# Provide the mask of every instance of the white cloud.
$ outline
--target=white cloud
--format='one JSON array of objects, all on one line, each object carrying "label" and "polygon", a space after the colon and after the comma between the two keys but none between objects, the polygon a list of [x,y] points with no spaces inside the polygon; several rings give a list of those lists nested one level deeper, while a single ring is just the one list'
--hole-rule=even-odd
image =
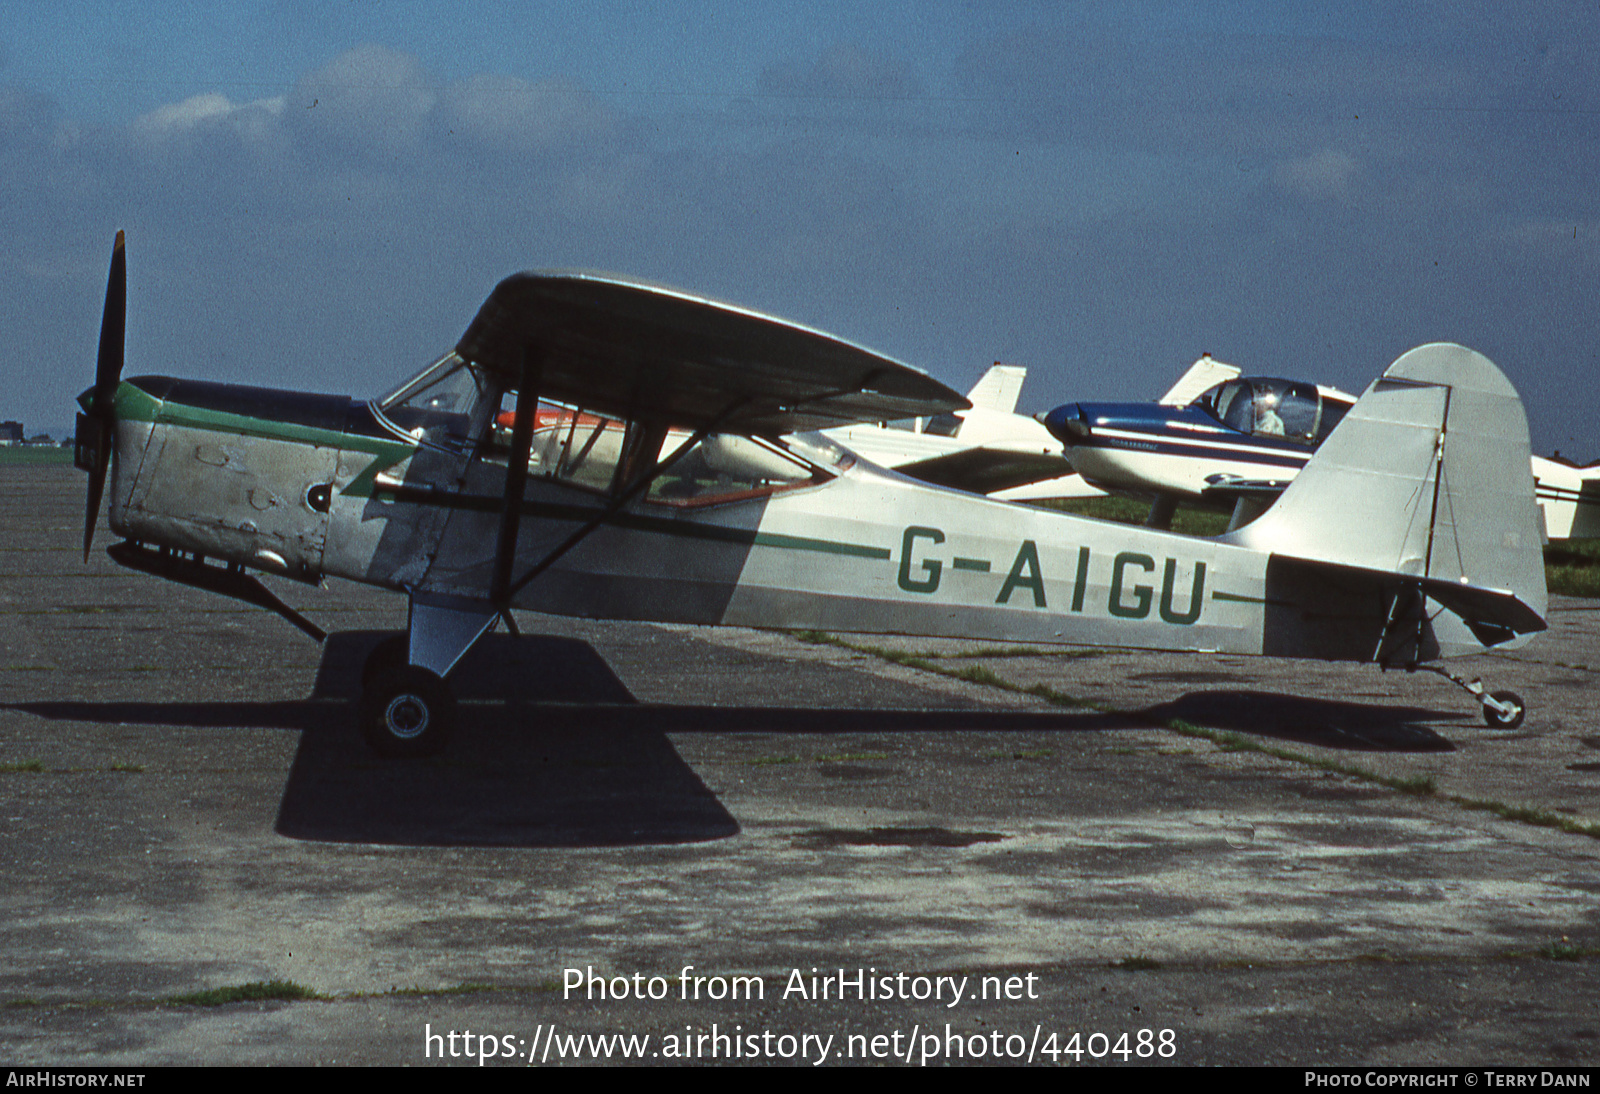
[{"label": "white cloud", "polygon": [[1360,166],[1354,157],[1344,152],[1326,149],[1311,155],[1279,163],[1272,173],[1273,182],[1281,188],[1309,199],[1348,201],[1360,173]]},{"label": "white cloud", "polygon": [[453,133],[502,150],[519,151],[550,148],[570,140],[593,140],[608,137],[615,128],[615,119],[610,110],[585,89],[564,80],[529,81],[511,78],[479,75],[444,89],[438,103],[439,122]]},{"label": "white cloud", "polygon": [[258,126],[263,116],[276,117],[282,115],[284,104],[283,98],[260,100],[245,104],[236,104],[220,93],[211,92],[197,95],[178,103],[161,106],[139,117],[133,124],[133,133],[146,139],[161,139],[189,132],[203,126],[232,123],[237,130],[247,133]]},{"label": "white cloud", "polygon": [[289,98],[291,124],[353,153],[367,151],[390,155],[415,150],[422,141],[430,115],[438,99],[438,91],[417,58],[376,45],[365,45],[349,51],[299,81]]},{"label": "white cloud", "polygon": [[920,95],[921,89],[909,66],[898,59],[872,53],[856,45],[840,44],[826,50],[808,62],[790,61],[773,65],[763,72],[758,82],[763,94],[809,97],[860,99],[896,99]]}]

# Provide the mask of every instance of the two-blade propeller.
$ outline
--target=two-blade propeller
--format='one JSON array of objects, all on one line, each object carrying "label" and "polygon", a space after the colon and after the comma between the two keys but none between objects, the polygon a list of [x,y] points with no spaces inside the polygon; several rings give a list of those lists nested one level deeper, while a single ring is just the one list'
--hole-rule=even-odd
[{"label": "two-blade propeller", "polygon": [[114,403],[124,361],[126,303],[125,232],[118,230],[110,267],[100,336],[95,383],[86,416],[94,441],[88,488],[84,542],[84,560],[88,558],[110,461],[115,431]]}]

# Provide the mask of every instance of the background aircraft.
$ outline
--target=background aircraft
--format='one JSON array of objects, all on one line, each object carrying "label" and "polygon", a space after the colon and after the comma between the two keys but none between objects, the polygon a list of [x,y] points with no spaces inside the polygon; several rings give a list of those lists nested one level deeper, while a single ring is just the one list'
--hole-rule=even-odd
[{"label": "background aircraft", "polygon": [[[95,385],[80,397],[76,462],[90,474],[84,545],[87,557],[109,473],[112,558],[125,566],[269,607],[315,636],[320,631],[272,595],[251,570],[311,583],[335,576],[404,592],[409,602],[407,633],[378,645],[363,668],[362,731],[377,752],[406,756],[439,749],[455,720],[450,670],[500,620],[515,632],[514,609],[590,617],[1312,657],[1436,670],[1476,695],[1491,726],[1520,724],[1522,700],[1452,676],[1431,661],[1522,641],[1545,628],[1546,593],[1535,506],[1526,474],[1528,427],[1516,392],[1488,359],[1458,345],[1426,345],[1401,356],[1360,400],[1270,512],[1239,532],[1209,540],[1098,521],[928,485],[861,460],[819,431],[860,423],[935,417],[967,408],[967,400],[923,373],[817,330],[666,287],[594,273],[523,273],[501,281],[453,349],[374,401],[155,376],[122,379],[126,254],[119,232],[110,274]],[[540,405],[566,407],[566,440],[551,429],[534,464]],[[510,435],[494,424],[510,408]]]},{"label": "background aircraft", "polygon": [[1036,500],[1101,496],[1106,492],[1086,483],[1075,471],[1062,471],[1063,445],[1035,418],[1014,412],[1026,375],[1026,368],[995,362],[968,394],[969,408],[935,416],[874,423],[860,423],[825,431],[829,437],[867,459],[920,480],[1008,500]]},{"label": "background aircraft", "polygon": [[[1230,527],[1238,527],[1259,515],[1285,488],[1356,402],[1356,397],[1337,389],[1297,380],[1241,376],[1241,369],[1204,355],[1168,394],[1156,403],[1067,403],[1044,417],[1048,431],[1063,442],[1073,466],[1087,481],[1108,491],[1152,499],[1150,527],[1168,527],[1179,503],[1233,511]],[[1548,539],[1600,537],[1600,467],[1583,468],[1532,455],[1530,465]]]}]

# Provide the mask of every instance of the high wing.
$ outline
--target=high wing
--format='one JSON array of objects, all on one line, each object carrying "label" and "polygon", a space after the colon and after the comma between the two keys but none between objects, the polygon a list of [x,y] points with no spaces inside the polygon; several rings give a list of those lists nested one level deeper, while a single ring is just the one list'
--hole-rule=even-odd
[{"label": "high wing", "polygon": [[636,421],[773,436],[866,421],[937,415],[970,406],[963,396],[923,372],[833,336],[771,316],[657,284],[590,272],[550,271],[517,273],[498,284],[456,346],[461,357],[512,376],[519,376],[526,353],[540,354],[539,396]]}]

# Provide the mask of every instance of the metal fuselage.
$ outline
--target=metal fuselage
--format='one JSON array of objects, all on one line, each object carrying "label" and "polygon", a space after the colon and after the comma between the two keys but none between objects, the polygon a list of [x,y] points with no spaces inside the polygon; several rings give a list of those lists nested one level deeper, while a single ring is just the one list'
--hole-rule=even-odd
[{"label": "metal fuselage", "polygon": [[[836,457],[813,480],[741,498],[685,506],[668,498],[634,500],[514,596],[515,607],[577,616],[1160,648],[1371,659],[1381,632],[1389,591],[1380,579],[1341,593],[1337,623],[1318,618],[1318,595],[1289,562],[1259,550],[1101,522],[927,486],[834,451]],[[369,404],[345,398],[146,377],[123,382],[118,392],[111,526],[130,540],[311,582],[329,575],[416,593],[482,598],[490,582],[506,468],[476,454],[448,456],[394,437]],[[523,570],[605,508],[599,493],[535,474],[525,489],[516,563]]]}]

